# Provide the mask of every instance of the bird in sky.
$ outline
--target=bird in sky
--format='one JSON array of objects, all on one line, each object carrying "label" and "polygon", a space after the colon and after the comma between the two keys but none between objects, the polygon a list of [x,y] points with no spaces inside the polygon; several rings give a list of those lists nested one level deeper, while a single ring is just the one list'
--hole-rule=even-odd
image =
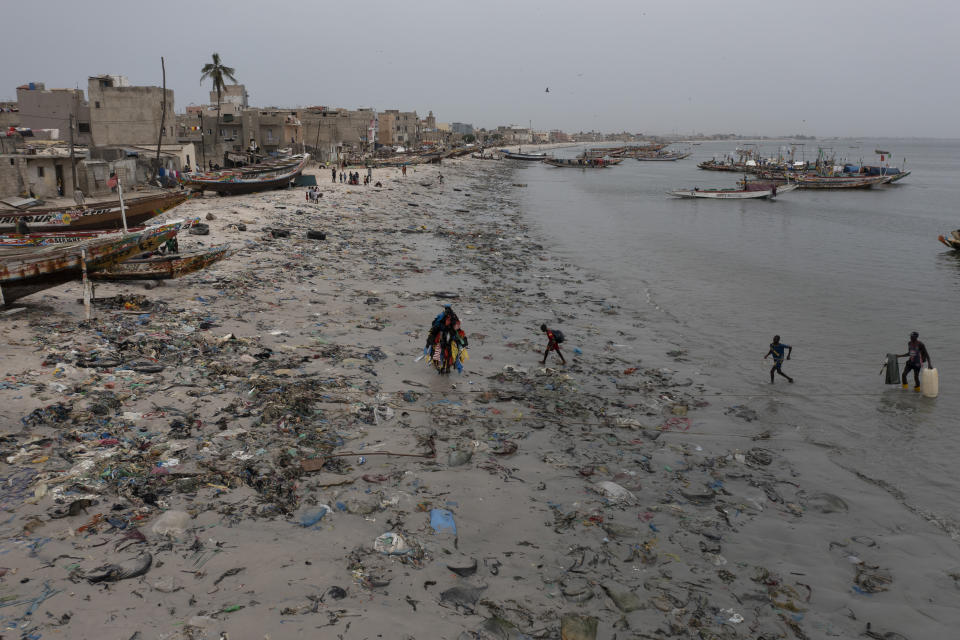
[{"label": "bird in sky", "polygon": [[549,87],[548,86],[545,90],[546,93],[549,93],[550,91]]}]

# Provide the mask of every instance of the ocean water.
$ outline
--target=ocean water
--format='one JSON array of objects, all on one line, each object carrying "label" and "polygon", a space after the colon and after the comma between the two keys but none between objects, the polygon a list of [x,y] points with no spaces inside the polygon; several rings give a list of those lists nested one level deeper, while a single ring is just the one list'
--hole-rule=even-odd
[{"label": "ocean water", "polygon": [[[774,398],[777,406],[776,427],[831,447],[838,465],[890,483],[903,493],[903,501],[939,520],[941,528],[960,540],[960,474],[956,466],[960,450],[960,255],[939,243],[936,236],[960,227],[960,141],[843,140],[823,142],[838,158],[875,160],[874,148],[892,150],[896,165],[914,172],[898,184],[864,190],[794,191],[775,201],[722,201],[677,199],[664,194],[668,189],[733,185],[739,175],[699,170],[696,162],[735,151],[736,142],[705,142],[692,148],[693,156],[677,162],[640,162],[632,159],[603,170],[583,170],[517,163],[516,182],[527,183],[520,200],[523,213],[548,241],[551,250],[608,282],[622,306],[639,311],[650,330],[689,351],[689,358],[709,374],[710,386],[730,396],[730,401],[761,410]],[[940,397],[925,399],[911,389],[884,385],[880,371],[887,352],[903,353],[912,330],[919,331],[940,374]],[[769,384],[770,360],[762,360],[774,333],[795,350],[783,369],[798,382]],[[583,148],[558,149],[557,155],[572,157]],[[776,154],[777,142],[762,143],[765,154]],[[806,144],[806,158],[814,158],[817,144]]]}]

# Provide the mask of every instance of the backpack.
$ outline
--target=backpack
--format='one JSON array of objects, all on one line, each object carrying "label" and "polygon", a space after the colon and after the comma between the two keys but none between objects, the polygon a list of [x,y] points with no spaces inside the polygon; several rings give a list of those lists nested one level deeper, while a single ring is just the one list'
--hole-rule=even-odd
[{"label": "backpack", "polygon": [[556,329],[552,329],[551,331],[554,337],[555,341],[559,344],[565,342],[565,337],[562,331]]}]

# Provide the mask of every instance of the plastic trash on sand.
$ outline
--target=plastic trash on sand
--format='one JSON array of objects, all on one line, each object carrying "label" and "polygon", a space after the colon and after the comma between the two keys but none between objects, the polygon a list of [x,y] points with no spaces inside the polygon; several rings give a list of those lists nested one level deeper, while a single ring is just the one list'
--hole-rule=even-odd
[{"label": "plastic trash on sand", "polygon": [[430,513],[431,520],[430,524],[436,534],[449,533],[454,536],[458,535],[453,515],[449,510],[443,509],[432,509]]},{"label": "plastic trash on sand", "polygon": [[408,554],[411,550],[409,546],[401,534],[394,532],[388,532],[378,536],[374,543],[374,549],[379,552],[386,555],[403,555]]},{"label": "plastic trash on sand", "polygon": [[598,492],[609,499],[613,502],[623,504],[633,504],[636,500],[634,494],[622,486],[616,483],[608,481],[604,481],[596,485]]},{"label": "plastic trash on sand", "polygon": [[315,507],[311,507],[303,510],[298,518],[298,522],[301,526],[306,528],[314,526],[322,520],[332,509],[328,505],[322,504]]},{"label": "plastic trash on sand", "polygon": [[178,538],[184,534],[188,527],[190,519],[190,515],[186,512],[174,510],[170,510],[165,512],[159,516],[152,526],[151,531],[155,534],[162,536],[170,536]]}]

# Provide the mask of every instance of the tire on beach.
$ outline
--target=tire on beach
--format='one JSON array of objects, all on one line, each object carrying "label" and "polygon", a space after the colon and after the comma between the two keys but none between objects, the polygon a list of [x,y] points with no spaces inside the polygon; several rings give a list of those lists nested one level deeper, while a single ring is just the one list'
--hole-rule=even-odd
[{"label": "tire on beach", "polygon": [[194,235],[209,235],[209,225],[202,223],[198,223],[189,228],[189,234]]},{"label": "tire on beach", "polygon": [[308,239],[321,240],[326,240],[326,233],[322,231],[316,230],[309,230],[306,232],[306,236]]}]

